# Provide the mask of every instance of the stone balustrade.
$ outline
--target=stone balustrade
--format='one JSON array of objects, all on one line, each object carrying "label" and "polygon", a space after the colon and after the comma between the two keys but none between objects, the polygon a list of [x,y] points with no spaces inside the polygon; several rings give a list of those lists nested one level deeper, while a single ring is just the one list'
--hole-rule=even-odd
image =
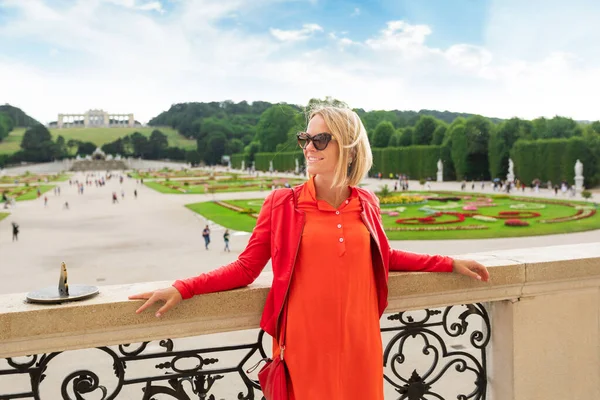
[{"label": "stone balustrade", "polygon": [[[486,349],[487,377],[487,398],[497,400],[528,400],[558,398],[579,399],[600,399],[600,243],[525,249],[466,255],[483,263],[490,268],[491,280],[487,284],[456,275],[421,273],[391,273],[389,280],[389,306],[385,313],[433,308],[458,304],[484,303],[491,325],[491,343]],[[198,296],[183,303],[158,320],[151,311],[137,316],[134,311],[141,303],[127,300],[127,295],[166,286],[172,282],[156,282],[101,287],[100,295],[86,301],[61,305],[33,305],[24,302],[25,294],[0,295],[0,358],[4,358],[172,338],[180,338],[220,332],[257,328],[272,276],[266,271],[249,287],[225,292]],[[4,392],[0,387],[0,398]]]}]

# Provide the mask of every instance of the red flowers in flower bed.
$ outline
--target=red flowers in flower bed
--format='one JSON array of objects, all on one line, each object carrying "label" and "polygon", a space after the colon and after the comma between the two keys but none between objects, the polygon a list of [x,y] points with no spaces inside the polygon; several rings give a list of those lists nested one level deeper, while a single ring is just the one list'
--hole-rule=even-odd
[{"label": "red flowers in flower bed", "polygon": [[[422,224],[429,225],[433,225],[450,224],[455,223],[464,222],[466,216],[470,216],[469,214],[454,212],[437,212],[434,214],[426,217],[422,217],[404,218],[396,220],[396,223],[400,224],[411,225],[417,225]],[[438,221],[437,218],[445,214],[455,216],[457,219],[442,221]]]},{"label": "red flowers in flower bed", "polygon": [[502,219],[514,219],[518,220],[520,218],[534,218],[542,216],[541,215],[541,214],[536,212],[530,211],[501,211],[498,216],[494,216],[495,218]]},{"label": "red flowers in flower bed", "polygon": [[529,226],[529,222],[518,219],[507,219],[504,224],[505,226],[522,227]]}]

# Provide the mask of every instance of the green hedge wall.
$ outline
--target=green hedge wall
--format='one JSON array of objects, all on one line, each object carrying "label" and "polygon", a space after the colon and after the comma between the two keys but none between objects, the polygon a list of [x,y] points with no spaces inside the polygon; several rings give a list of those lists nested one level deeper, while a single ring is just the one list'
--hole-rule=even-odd
[{"label": "green hedge wall", "polygon": [[593,151],[589,143],[583,137],[573,137],[568,139],[550,139],[531,141],[518,140],[510,152],[514,167],[516,177],[528,185],[537,178],[544,182],[550,180],[554,184],[565,180],[570,184],[574,184],[574,166],[577,158],[583,163],[584,169],[583,174],[585,178],[584,185],[591,188],[598,183],[600,159],[600,155]]},{"label": "green hedge wall", "polygon": [[239,154],[235,154],[231,155],[231,164],[232,168],[236,169],[240,169],[241,168],[242,160],[246,161],[245,162],[245,168],[246,168],[250,167],[251,163],[249,161],[249,157],[244,153],[237,153]]},{"label": "green hedge wall", "polygon": [[298,159],[299,165],[301,168],[304,164],[304,157],[302,151],[294,151],[292,152],[264,153],[257,153],[255,156],[255,166],[256,170],[265,171],[269,171],[269,164],[272,159],[273,162],[273,167],[276,172],[295,171],[295,159]]},{"label": "green hedge wall", "polygon": [[449,147],[443,146],[423,146],[419,146],[384,148],[376,148],[372,149],[373,157],[373,166],[371,170],[372,174],[382,173],[384,177],[388,177],[390,173],[394,174],[406,174],[412,179],[430,178],[436,181],[437,171],[437,161],[441,158],[444,165],[444,180],[451,180],[455,178],[452,161],[450,155]]}]

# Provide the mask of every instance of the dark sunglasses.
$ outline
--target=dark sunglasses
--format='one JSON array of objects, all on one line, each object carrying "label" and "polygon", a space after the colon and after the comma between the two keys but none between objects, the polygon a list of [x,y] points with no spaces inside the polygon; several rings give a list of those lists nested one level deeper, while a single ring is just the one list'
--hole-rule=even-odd
[{"label": "dark sunglasses", "polygon": [[305,132],[297,132],[297,140],[299,145],[302,149],[306,148],[309,142],[312,142],[317,151],[321,151],[326,149],[329,143],[333,138],[331,134],[327,133],[321,133],[311,136]]}]

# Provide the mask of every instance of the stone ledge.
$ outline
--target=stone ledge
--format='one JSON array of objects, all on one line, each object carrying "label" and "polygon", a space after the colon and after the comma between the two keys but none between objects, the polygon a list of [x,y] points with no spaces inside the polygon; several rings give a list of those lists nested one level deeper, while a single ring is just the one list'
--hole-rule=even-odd
[{"label": "stone ledge", "polygon": [[[37,305],[25,303],[25,294],[0,295],[0,358],[57,351],[189,336],[254,328],[258,326],[272,277],[272,272],[264,272],[252,286],[230,291],[199,296],[184,302],[161,319],[157,319],[152,311],[140,315],[134,314],[141,301],[128,301],[128,295],[168,286],[172,282],[155,282],[101,287],[100,294],[89,300],[61,305]],[[508,251],[467,255],[458,258],[474,258],[489,267],[491,276],[490,283],[479,282],[462,276],[446,274],[390,272],[389,283],[389,304],[387,312],[437,307],[445,305],[518,299],[543,293],[579,290],[600,286],[600,243],[591,244],[529,249],[522,251]]]}]

